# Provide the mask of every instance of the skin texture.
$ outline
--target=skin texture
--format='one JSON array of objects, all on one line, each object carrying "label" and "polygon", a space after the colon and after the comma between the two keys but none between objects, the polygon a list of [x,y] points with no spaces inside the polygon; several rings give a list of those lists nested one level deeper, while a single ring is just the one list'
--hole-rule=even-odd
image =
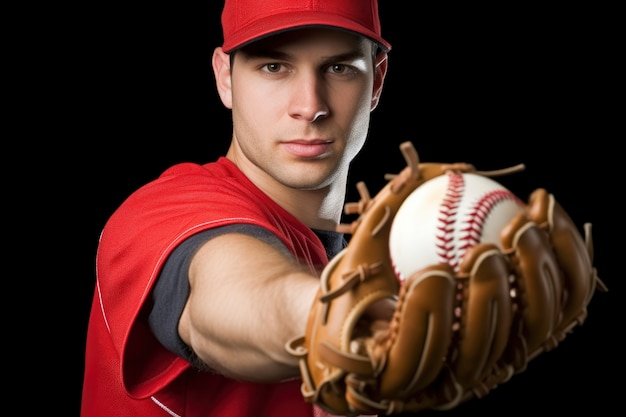
[{"label": "skin texture", "polygon": [[[233,60],[219,48],[215,49],[212,62],[218,92],[224,106],[232,110],[233,136],[227,155],[259,188],[310,228],[334,230],[343,210],[349,165],[365,143],[371,112],[378,104],[387,68],[387,56],[383,52],[373,57],[374,44],[364,38],[331,29],[300,29],[259,41],[235,53]],[[229,377],[257,381],[279,381],[299,376],[297,363],[285,350],[285,344],[290,338],[303,334],[311,306],[319,285],[318,278],[276,247],[249,236],[237,234],[225,234],[210,240],[199,249],[192,261],[189,273],[190,295],[179,324],[179,332],[182,338],[207,365]]]}]

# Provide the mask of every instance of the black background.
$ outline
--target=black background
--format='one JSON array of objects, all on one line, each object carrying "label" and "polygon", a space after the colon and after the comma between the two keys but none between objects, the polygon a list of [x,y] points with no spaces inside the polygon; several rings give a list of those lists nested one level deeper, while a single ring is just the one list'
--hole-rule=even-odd
[{"label": "black background", "polygon": [[[373,193],[384,184],[383,175],[405,167],[398,145],[412,140],[423,162],[470,162],[483,171],[524,163],[527,170],[500,180],[524,199],[534,188],[543,187],[552,192],[577,223],[592,222],[595,247],[595,264],[610,292],[596,294],[589,306],[589,318],[554,351],[539,356],[526,370],[482,399],[472,401],[442,415],[460,415],[467,412],[524,415],[534,412],[572,412],[588,410],[602,414],[617,407],[622,366],[617,346],[623,319],[617,313],[618,249],[623,246],[616,231],[623,230],[621,200],[610,192],[623,180],[615,147],[622,134],[612,128],[618,113],[613,101],[615,56],[610,49],[614,34],[609,11],[583,8],[513,5],[491,9],[419,6],[406,10],[403,2],[382,0],[380,7],[384,35],[392,45],[388,75],[379,107],[373,112],[369,140],[363,152],[356,158],[350,178],[349,200],[356,200],[355,182],[364,179]],[[213,47],[221,44],[220,18],[221,2],[202,2],[211,4],[152,3],[148,5],[104,3],[80,11],[81,17],[71,30],[62,27],[66,92],[72,103],[55,122],[67,125],[64,137],[76,139],[73,143],[57,142],[58,161],[72,161],[59,169],[68,195],[59,193],[60,208],[70,217],[72,246],[65,248],[61,262],[68,278],[59,285],[71,295],[69,321],[73,340],[68,347],[71,372],[67,408],[79,410],[85,335],[94,284],[94,262],[98,236],[109,215],[135,189],[159,175],[167,166],[180,161],[207,162],[224,153],[230,138],[230,120],[215,91],[210,62]]]}]

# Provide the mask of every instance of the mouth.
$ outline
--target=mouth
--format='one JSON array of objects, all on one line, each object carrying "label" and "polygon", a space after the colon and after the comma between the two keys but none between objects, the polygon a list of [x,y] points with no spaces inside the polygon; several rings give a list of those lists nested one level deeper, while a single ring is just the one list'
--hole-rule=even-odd
[{"label": "mouth", "polygon": [[312,159],[319,159],[328,156],[332,151],[332,140],[294,140],[292,141],[284,142],[283,145],[287,152],[299,158]]}]

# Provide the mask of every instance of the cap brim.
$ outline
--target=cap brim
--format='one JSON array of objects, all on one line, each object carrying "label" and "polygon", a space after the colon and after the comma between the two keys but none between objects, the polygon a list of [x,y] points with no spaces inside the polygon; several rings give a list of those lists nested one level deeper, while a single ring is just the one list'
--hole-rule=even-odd
[{"label": "cap brim", "polygon": [[381,49],[387,52],[391,49],[391,45],[378,34],[352,20],[345,19],[335,14],[327,14],[319,12],[305,14],[299,13],[286,13],[273,15],[264,19],[255,21],[254,23],[241,29],[237,33],[232,33],[222,46],[223,51],[227,53],[253,42],[272,35],[296,29],[308,27],[324,27],[351,32],[367,37],[377,43]]}]

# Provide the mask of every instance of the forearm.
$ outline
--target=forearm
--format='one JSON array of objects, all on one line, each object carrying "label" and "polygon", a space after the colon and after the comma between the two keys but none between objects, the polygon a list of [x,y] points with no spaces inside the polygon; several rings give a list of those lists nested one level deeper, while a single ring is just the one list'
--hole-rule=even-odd
[{"label": "forearm", "polygon": [[[268,244],[245,235],[224,235],[212,240],[203,246],[195,256],[190,268],[191,293],[180,322],[179,330],[183,339],[205,363],[218,372],[237,379],[264,381],[276,381],[298,376],[297,362],[285,350],[285,343],[293,337],[304,333],[307,317],[319,285],[317,277],[305,272],[286,256]],[[232,253],[245,254],[232,260]]]}]

